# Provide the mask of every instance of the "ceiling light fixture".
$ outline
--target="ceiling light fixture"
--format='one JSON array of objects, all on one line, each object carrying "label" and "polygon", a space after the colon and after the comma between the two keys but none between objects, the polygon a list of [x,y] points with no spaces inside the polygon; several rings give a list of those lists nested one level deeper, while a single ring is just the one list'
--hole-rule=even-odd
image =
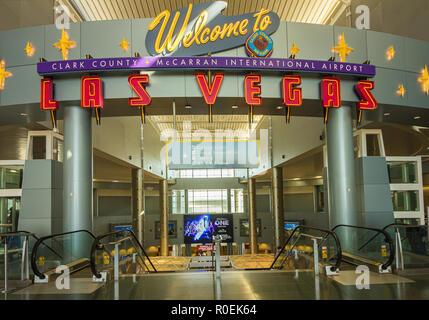
[{"label": "ceiling light fixture", "polygon": [[185,105],[185,109],[190,109],[193,107],[190,105]]},{"label": "ceiling light fixture", "polygon": [[414,119],[417,120],[421,118],[421,116],[415,116]]},{"label": "ceiling light fixture", "polygon": [[388,113],[384,113],[384,116],[389,116],[391,114],[387,112]]},{"label": "ceiling light fixture", "polygon": [[283,109],[283,106],[277,106],[278,111],[279,110]]},{"label": "ceiling light fixture", "polygon": [[233,105],[232,108],[233,109],[238,109],[238,106],[237,105]]}]

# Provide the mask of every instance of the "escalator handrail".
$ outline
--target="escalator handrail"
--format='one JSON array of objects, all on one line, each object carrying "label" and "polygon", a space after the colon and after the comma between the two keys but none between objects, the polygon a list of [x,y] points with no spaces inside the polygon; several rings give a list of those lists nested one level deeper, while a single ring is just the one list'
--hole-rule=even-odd
[{"label": "escalator handrail", "polygon": [[99,236],[94,239],[91,249],[90,260],[90,264],[91,270],[93,274],[96,278],[101,278],[101,274],[97,271],[96,267],[95,258],[95,252],[100,241],[102,239],[109,236],[116,235],[122,233],[129,233],[133,238],[140,248],[145,256],[148,260],[154,271],[155,272],[157,272],[156,268],[155,268],[150,259],[146,253],[143,247],[132,230],[126,229],[122,230],[107,233]]},{"label": "escalator handrail", "polygon": [[[390,254],[388,260],[384,263],[381,266],[383,270],[386,270],[393,262],[395,253],[393,241],[392,239],[385,229],[380,229],[368,227],[357,226],[353,225],[340,224],[331,229],[333,230],[332,231],[339,227],[347,227],[351,228],[368,230],[375,231],[375,232],[383,234],[385,238],[384,240],[389,244],[389,250]],[[358,249],[359,251],[365,247],[369,243],[374,239],[375,239],[377,235],[375,235],[363,245]]]},{"label": "escalator handrail", "polygon": [[326,234],[324,238],[326,239],[330,234],[334,239],[336,243],[337,249],[337,260],[334,266],[331,266],[331,271],[333,271],[337,270],[340,266],[342,258],[342,251],[341,244],[336,234],[336,233],[331,230],[314,227],[308,226],[296,226],[282,248],[281,252],[279,253],[275,259],[270,267],[272,270],[278,258],[281,256],[285,249],[297,230],[302,229],[308,229],[323,232]]},{"label": "escalator handrail", "polygon": [[[31,266],[34,274],[38,276],[40,279],[44,279],[45,275],[37,269],[36,257],[37,251],[39,247],[45,240],[65,235],[77,233],[82,232],[89,234],[91,237],[95,239],[95,237],[93,233],[87,230],[77,230],[73,231],[63,233],[55,234],[54,234],[39,238],[35,244],[32,251],[31,256]],[[52,249],[48,246],[46,245],[47,247],[62,259],[62,256],[57,253]]]}]

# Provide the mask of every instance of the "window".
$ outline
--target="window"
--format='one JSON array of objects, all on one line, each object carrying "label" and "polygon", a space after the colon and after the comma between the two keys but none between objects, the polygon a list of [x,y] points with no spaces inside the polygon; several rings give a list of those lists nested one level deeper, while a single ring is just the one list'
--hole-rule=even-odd
[{"label": "window", "polygon": [[389,162],[387,163],[389,178],[390,183],[398,184],[405,183],[411,183],[413,184],[418,183],[417,178],[417,163],[413,161],[411,162],[396,161],[394,162]]},{"label": "window", "polygon": [[325,211],[324,196],[324,187],[323,185],[320,185],[316,186],[316,194],[317,208],[317,212],[323,212]]},{"label": "window", "polygon": [[185,212],[185,190],[172,190],[172,214],[184,214]]},{"label": "window", "polygon": [[231,209],[231,213],[243,213],[244,211],[244,201],[243,196],[244,194],[243,189],[231,189],[230,191]]},{"label": "window", "polygon": [[181,169],[183,170],[178,170],[178,176],[181,178],[226,178],[235,177],[235,170],[233,169]]},{"label": "window", "polygon": [[392,191],[391,193],[393,206],[393,210],[396,211],[419,211],[419,198],[418,191],[417,191],[411,190],[413,191]]},{"label": "window", "polygon": [[191,189],[187,190],[188,196],[188,209],[187,213],[226,213],[228,212],[227,189]]},{"label": "window", "polygon": [[381,154],[378,137],[380,136],[377,134],[366,134],[366,142],[367,152],[367,156],[381,156]]}]

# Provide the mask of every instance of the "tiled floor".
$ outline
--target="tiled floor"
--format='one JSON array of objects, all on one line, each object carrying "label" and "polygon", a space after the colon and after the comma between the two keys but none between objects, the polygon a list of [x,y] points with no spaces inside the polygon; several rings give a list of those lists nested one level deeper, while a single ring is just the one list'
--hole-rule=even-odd
[{"label": "tiled floor", "polygon": [[[227,271],[222,273],[220,281],[217,281],[213,272],[191,272],[151,274],[140,276],[129,276],[123,277],[117,282],[112,281],[92,293],[84,294],[85,290],[77,294],[76,290],[62,291],[57,293],[49,292],[22,291],[21,293],[9,294],[6,299],[97,299],[101,300],[126,299],[136,300],[143,299],[157,300],[166,299],[188,300],[245,299],[282,299],[312,300],[317,299],[325,300],[372,299],[400,300],[411,299],[429,299],[429,276],[415,276],[404,279],[389,275],[383,279],[383,275],[370,276],[370,289],[359,289],[352,285],[344,285],[337,281],[323,275],[316,277],[312,271]],[[87,286],[92,286],[90,279],[85,279]],[[353,274],[349,272],[347,276],[349,283]],[[85,285],[83,281],[78,285]],[[408,278],[414,281],[408,282]]]}]

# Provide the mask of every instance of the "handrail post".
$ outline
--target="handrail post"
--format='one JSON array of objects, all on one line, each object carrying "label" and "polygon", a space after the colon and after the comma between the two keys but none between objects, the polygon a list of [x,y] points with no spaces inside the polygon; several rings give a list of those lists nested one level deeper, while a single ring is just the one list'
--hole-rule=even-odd
[{"label": "handrail post", "polygon": [[4,293],[6,294],[8,290],[8,283],[7,285],[8,279],[8,264],[7,260],[8,252],[8,247],[7,240],[8,242],[8,237],[5,237],[4,242]]},{"label": "handrail post", "polygon": [[117,243],[115,244],[114,259],[114,281],[119,280],[119,243]]},{"label": "handrail post", "polygon": [[395,252],[396,258],[396,267],[400,270],[404,270],[403,252],[402,247],[401,237],[398,228],[395,228],[395,236],[396,248]]},{"label": "handrail post", "polygon": [[136,262],[136,257],[137,253],[133,253],[132,256],[132,257],[133,273],[135,274],[137,273]]},{"label": "handrail post", "polygon": [[22,247],[21,266],[21,281],[28,280],[29,275],[28,268],[28,236],[27,234],[24,238],[23,247]]},{"label": "handrail post", "polygon": [[313,237],[313,245],[314,263],[314,269],[315,275],[319,275],[319,263],[318,246],[317,239],[314,239]]}]

